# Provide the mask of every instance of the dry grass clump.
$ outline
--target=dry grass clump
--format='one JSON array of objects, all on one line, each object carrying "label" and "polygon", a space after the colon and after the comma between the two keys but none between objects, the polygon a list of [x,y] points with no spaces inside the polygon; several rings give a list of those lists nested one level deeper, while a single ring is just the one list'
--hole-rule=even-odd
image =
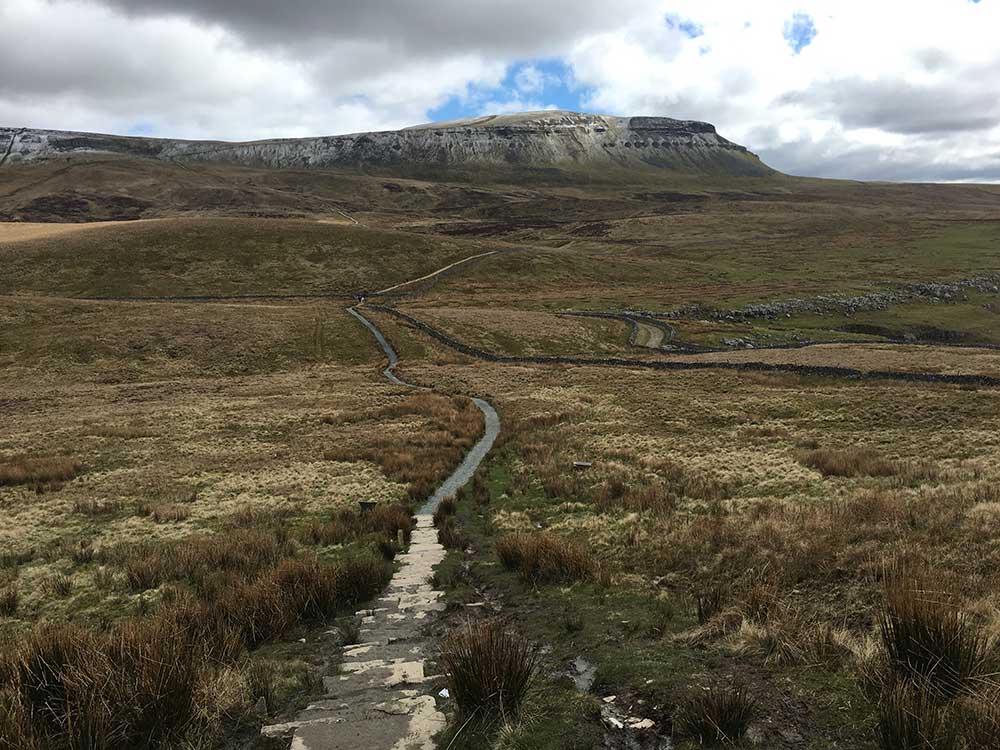
[{"label": "dry grass clump", "polygon": [[438,542],[447,549],[464,550],[468,545],[468,539],[459,527],[455,515],[457,511],[457,503],[454,497],[447,497],[440,502],[433,515],[433,523],[437,530]]},{"label": "dry grass clump", "polygon": [[540,654],[524,637],[506,629],[495,619],[478,623],[469,622],[453,631],[442,646],[441,660],[451,692],[462,718],[468,719],[475,717],[482,721],[511,719],[516,716],[538,673],[540,665]]},{"label": "dry grass clump", "polygon": [[676,736],[693,739],[703,745],[738,742],[745,734],[750,725],[759,713],[759,707],[745,686],[714,686],[706,690],[693,691],[678,707],[673,718],[673,729]]},{"label": "dry grass clump", "polygon": [[268,527],[283,524],[294,512],[290,508],[270,509],[265,509],[252,506],[245,506],[226,517],[226,526],[238,528],[257,528]]},{"label": "dry grass clump", "polygon": [[[883,750],[957,750],[961,747],[959,734],[947,708],[930,699],[927,693],[909,686],[901,684],[887,689],[880,699],[877,728],[877,738]],[[984,750],[991,746],[982,746]]]},{"label": "dry grass clump", "polygon": [[447,549],[463,550],[468,546],[469,541],[465,534],[462,532],[453,516],[447,516],[437,525],[437,537],[440,544]]},{"label": "dry grass clump", "polygon": [[68,575],[60,573],[56,573],[43,580],[43,588],[52,595],[56,597],[63,598],[67,597],[72,592],[73,584],[72,578]]},{"label": "dry grass clump", "polygon": [[287,535],[280,529],[257,530],[245,529],[221,535],[198,535],[176,542],[119,549],[110,555],[120,560],[129,586],[134,592],[157,587],[163,582],[184,580],[198,586],[222,573],[233,573],[246,577],[273,566],[292,552]]},{"label": "dry grass clump", "polygon": [[26,455],[16,455],[0,459],[0,486],[7,486],[25,484],[40,486],[49,485],[70,480],[76,476],[82,469],[82,463],[72,458],[63,456],[51,457],[34,457]]},{"label": "dry grass clump", "polygon": [[404,546],[409,544],[414,523],[410,510],[403,505],[395,505],[377,506],[368,511],[360,512],[344,509],[335,512],[328,521],[316,520],[306,525],[300,532],[300,540],[307,544],[319,546],[331,546],[355,540],[368,535],[375,536],[377,542],[395,543],[401,533]]},{"label": "dry grass clump", "polygon": [[984,748],[1000,746],[1000,712],[997,708],[994,680],[997,662],[996,643],[978,629],[939,577],[898,563],[886,569],[884,602],[879,615],[879,628],[882,653],[869,667],[868,683],[877,694],[878,712],[878,738],[885,750],[901,748]]},{"label": "dry grass clump", "polygon": [[167,523],[173,523],[183,521],[189,517],[191,512],[190,507],[177,503],[166,502],[164,503],[157,503],[141,502],[136,505],[136,510],[137,514],[149,517],[153,522],[158,524]]},{"label": "dry grass clump", "polygon": [[447,497],[442,500],[437,507],[433,515],[433,522],[435,526],[439,526],[447,517],[454,516],[457,511],[457,504],[454,497]]},{"label": "dry grass clump", "polygon": [[128,620],[103,634],[72,625],[39,625],[1,660],[0,671],[0,745],[15,748],[153,748],[183,744],[184,737],[210,738],[215,727],[205,725],[212,713],[207,702],[219,699],[205,687],[238,661],[244,650],[285,633],[299,621],[329,619],[378,593],[392,576],[390,566],[368,554],[325,565],[314,558],[285,559],[251,579],[235,579],[220,593],[198,598],[189,594],[174,596],[154,616]]},{"label": "dry grass clump", "polygon": [[121,508],[121,503],[117,501],[107,499],[103,500],[95,498],[76,498],[73,502],[74,512],[91,517],[97,517],[111,515],[118,513]]},{"label": "dry grass clump", "polygon": [[960,610],[954,597],[947,591],[939,578],[897,567],[888,571],[885,580],[885,602],[879,617],[879,631],[893,682],[916,683],[944,697],[951,697],[975,689],[977,681],[989,673],[995,644],[977,628],[968,616]]},{"label": "dry grass clump", "polygon": [[800,463],[819,472],[825,476],[852,477],[864,476],[879,477],[896,477],[907,484],[934,478],[937,474],[933,467],[908,461],[896,461],[885,458],[870,448],[860,447],[852,447],[845,449],[819,448],[799,452],[797,457]]},{"label": "dry grass clump", "polygon": [[72,625],[42,625],[35,629],[14,652],[6,686],[12,711],[8,713],[4,736],[13,739],[10,747],[51,748],[157,747],[177,736],[193,720],[196,710],[194,699],[199,669],[188,635],[164,620],[129,622],[102,636]]},{"label": "dry grass clump", "polygon": [[588,552],[576,543],[547,532],[530,533],[520,532],[501,537],[496,543],[496,552],[503,566],[509,570],[517,571],[524,579],[533,583],[554,583],[593,580],[598,577],[598,566]]}]

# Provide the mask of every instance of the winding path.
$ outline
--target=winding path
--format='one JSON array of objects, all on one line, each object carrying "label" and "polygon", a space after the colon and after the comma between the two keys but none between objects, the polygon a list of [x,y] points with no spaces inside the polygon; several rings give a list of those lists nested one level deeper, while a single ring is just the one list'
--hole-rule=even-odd
[{"label": "winding path", "polygon": [[410,285],[436,277],[456,267],[470,262],[479,259],[498,254],[501,250],[494,250],[461,259],[425,275],[417,278],[402,282],[384,289],[376,291],[375,294],[382,295]]},{"label": "winding path", "polygon": [[[426,669],[435,643],[426,633],[426,621],[444,608],[442,593],[431,585],[434,568],[447,554],[438,541],[431,517],[442,499],[455,494],[471,478],[499,434],[500,424],[496,410],[485,400],[473,399],[485,418],[484,434],[456,470],[441,484],[416,515],[416,524],[407,553],[396,556],[401,565],[374,608],[356,613],[361,619],[361,643],[345,648],[340,672],[323,677],[327,696],[306,708],[293,722],[263,727],[262,734],[269,737],[290,737],[293,750],[434,750],[434,735],[445,727],[445,716],[438,710]],[[382,332],[355,307],[347,310],[371,332],[389,360],[383,375],[392,382],[405,387],[420,388],[399,378],[394,371],[400,359]]]}]

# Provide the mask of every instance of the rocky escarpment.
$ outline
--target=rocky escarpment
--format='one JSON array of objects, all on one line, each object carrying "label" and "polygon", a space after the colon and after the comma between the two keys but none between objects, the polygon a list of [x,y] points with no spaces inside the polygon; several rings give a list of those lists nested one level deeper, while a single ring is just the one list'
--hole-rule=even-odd
[{"label": "rocky escarpment", "polygon": [[287,168],[491,165],[500,166],[531,166],[614,165],[724,174],[763,175],[772,171],[747,149],[718,135],[709,123],[658,117],[616,117],[557,111],[545,111],[434,123],[401,130],[325,137],[271,140],[237,143],[143,138],[42,130],[0,128],[0,139],[8,165],[38,163],[82,155],[119,155],[179,162],[218,162],[260,167]]}]

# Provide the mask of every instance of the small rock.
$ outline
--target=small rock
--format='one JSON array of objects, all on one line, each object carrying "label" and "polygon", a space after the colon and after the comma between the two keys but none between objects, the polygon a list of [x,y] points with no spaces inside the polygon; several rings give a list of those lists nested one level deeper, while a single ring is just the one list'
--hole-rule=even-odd
[{"label": "small rock", "polygon": [[610,703],[608,704],[615,702],[617,697],[616,695],[611,695],[613,696],[607,696],[602,699],[604,703]]},{"label": "small rock", "polygon": [[638,731],[648,730],[655,727],[655,722],[647,718],[641,719],[637,717],[630,717],[625,721],[630,729]]}]

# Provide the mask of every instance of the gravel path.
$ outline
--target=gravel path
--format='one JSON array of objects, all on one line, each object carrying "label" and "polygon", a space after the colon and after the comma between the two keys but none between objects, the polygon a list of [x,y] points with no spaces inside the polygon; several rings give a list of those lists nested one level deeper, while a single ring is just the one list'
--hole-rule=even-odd
[{"label": "gravel path", "polygon": [[499,253],[500,251],[494,250],[461,259],[423,276],[393,285],[387,288],[376,291],[375,294],[382,295],[409,285],[433,278],[463,264]]},{"label": "gravel path", "polygon": [[[430,582],[436,565],[444,559],[446,552],[438,542],[431,515],[441,500],[456,493],[471,478],[499,434],[500,424],[496,410],[486,401],[473,399],[485,416],[485,432],[457,469],[443,482],[416,515],[417,523],[407,552],[396,557],[401,564],[385,592],[372,609],[357,612],[362,624],[360,643],[345,648],[339,673],[324,676],[325,697],[304,709],[293,722],[263,727],[263,736],[291,738],[291,750],[434,750],[433,736],[445,727],[446,719],[438,709],[427,668],[436,644],[426,631],[430,618],[444,609],[443,592],[434,589]],[[348,311],[372,333],[389,360],[383,374],[395,384],[417,388],[398,377],[394,371],[399,362],[398,355],[377,326],[355,308]]]}]

